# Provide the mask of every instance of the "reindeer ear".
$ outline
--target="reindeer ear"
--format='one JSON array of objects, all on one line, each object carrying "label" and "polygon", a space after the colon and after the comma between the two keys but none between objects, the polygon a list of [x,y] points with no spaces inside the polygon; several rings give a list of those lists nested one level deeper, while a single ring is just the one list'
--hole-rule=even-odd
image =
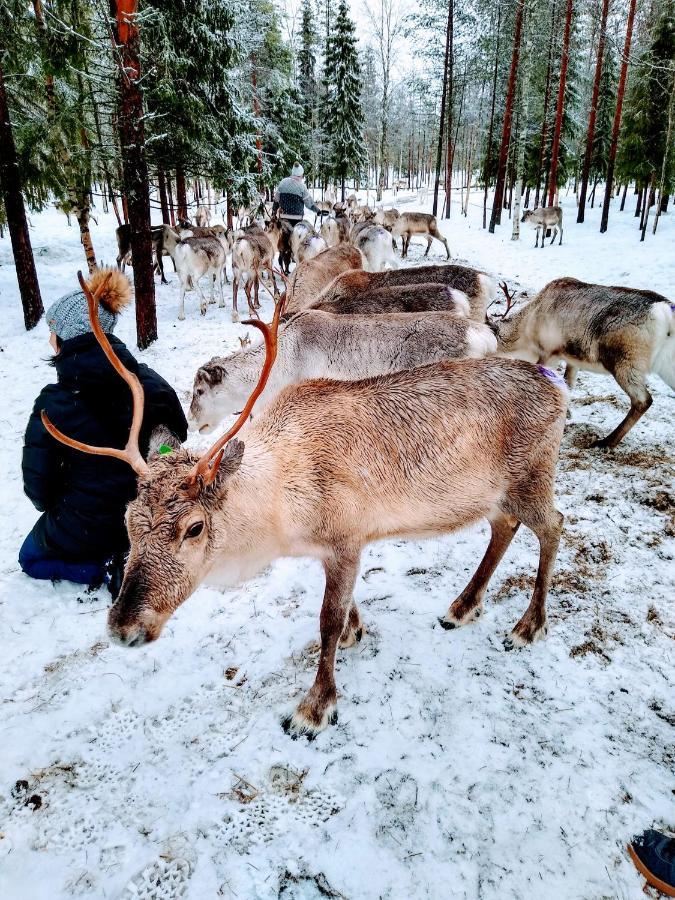
[{"label": "reindeer ear", "polygon": [[241,464],[245,447],[244,442],[237,439],[233,439],[226,444],[219,467],[217,477],[219,482],[223,481],[235,474]]},{"label": "reindeer ear", "polygon": [[179,450],[181,447],[181,443],[177,437],[164,425],[159,425],[151,432],[147,457],[149,458],[156,455],[162,455],[173,450]]},{"label": "reindeer ear", "polygon": [[203,367],[198,370],[198,377],[201,377],[205,382],[211,386],[222,383],[225,372],[222,366],[210,363]]}]

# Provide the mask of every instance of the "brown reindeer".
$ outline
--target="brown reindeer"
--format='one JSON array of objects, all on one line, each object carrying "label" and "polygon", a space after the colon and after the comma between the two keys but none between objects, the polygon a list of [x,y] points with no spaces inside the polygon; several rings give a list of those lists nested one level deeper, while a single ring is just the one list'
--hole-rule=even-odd
[{"label": "brown reindeer", "polygon": [[284,307],[284,317],[287,318],[299,311],[308,308],[324,289],[339,275],[349,270],[361,269],[362,257],[359,251],[349,244],[342,244],[324,251],[312,259],[300,263],[289,278]]},{"label": "brown reindeer", "polygon": [[405,212],[400,215],[391,228],[392,238],[402,236],[402,247],[401,258],[407,257],[411,237],[415,235],[422,235],[427,237],[427,247],[423,256],[428,255],[434,237],[445,246],[448,261],[450,257],[450,251],[447,241],[438,228],[436,217],[430,214],[415,212]]},{"label": "brown reindeer", "polygon": [[[336,312],[341,305],[356,313],[361,302],[372,306],[371,294],[380,290],[433,284],[438,284],[462,293],[468,299],[471,310],[471,318],[479,322],[485,322],[487,306],[496,296],[496,282],[487,274],[465,266],[445,265],[419,266],[381,272],[349,271],[338,275],[311,304],[311,308],[327,308],[330,303],[330,311]],[[430,307],[425,307],[422,295],[419,296],[420,311]],[[390,294],[393,307],[400,301]],[[293,310],[298,310],[299,306],[296,300]]]},{"label": "brown reindeer", "polygon": [[277,306],[272,327],[253,322],[263,333],[268,355],[259,381],[233,427],[200,456],[186,449],[144,460],[137,445],[143,410],[142,385],[116,358],[97,320],[97,300],[80,275],[95,333],[111,362],[132,389],[135,410],[126,449],[92,447],[62,435],[42,412],[43,423],[53,437],[78,450],[126,459],[138,475],[138,497],[128,505],[127,520],[131,548],[120,593],[107,619],[111,638],[134,648],[157,639],[170,615],[206,580],[222,585],[250,578],[279,556],[312,556],[322,561],[327,581],[320,617],[321,651],[315,682],[283,727],[291,734],[313,737],[336,718],[335,657],[338,645],[349,646],[362,637],[361,617],[352,597],[362,549],[373,540],[410,535],[441,535],[487,517],[492,537],[479,568],[440,621],[449,630],[480,617],[487,585],[522,522],[539,538],[539,566],[530,605],[505,642],[506,649],[528,645],[547,634],[546,599],[564,517],[553,507],[555,467],[565,420],[567,390],[552,372],[522,361],[495,358],[451,361],[356,382],[308,381],[284,390],[262,414],[247,422],[274,363],[281,305]]},{"label": "brown reindeer", "polygon": [[[232,321],[239,321],[237,302],[239,284],[245,275],[244,288],[250,312],[254,315],[259,306],[259,287],[261,274],[265,271],[269,274],[275,295],[277,291],[273,268],[274,259],[277,254],[282,230],[281,222],[274,220],[264,230],[251,228],[244,232],[235,240],[232,251],[233,283],[233,302]],[[253,288],[253,300],[251,294]]]}]

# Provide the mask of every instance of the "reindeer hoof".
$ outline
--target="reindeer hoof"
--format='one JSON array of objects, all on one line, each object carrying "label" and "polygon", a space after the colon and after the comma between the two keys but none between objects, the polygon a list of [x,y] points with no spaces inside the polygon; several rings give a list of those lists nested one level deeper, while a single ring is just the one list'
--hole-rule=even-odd
[{"label": "reindeer hoof", "polygon": [[362,640],[363,634],[363,628],[361,627],[357,629],[355,634],[356,642],[360,642]]},{"label": "reindeer hoof", "polygon": [[241,320],[237,312],[233,312],[232,315],[231,319],[233,323],[237,323]]},{"label": "reindeer hoof", "polygon": [[590,449],[611,449],[615,446],[614,442],[610,442],[608,438],[599,438],[591,443],[589,446]]},{"label": "reindeer hoof", "polygon": [[312,742],[327,726],[338,724],[338,712],[336,706],[333,702],[322,713],[319,721],[312,720],[298,708],[291,714],[284,716],[281,720],[281,725],[285,733],[295,740],[302,736]]},{"label": "reindeer hoof", "polygon": [[451,630],[456,628],[458,626],[453,622],[447,621],[442,617],[438,617],[438,621],[441,626],[444,630]]}]

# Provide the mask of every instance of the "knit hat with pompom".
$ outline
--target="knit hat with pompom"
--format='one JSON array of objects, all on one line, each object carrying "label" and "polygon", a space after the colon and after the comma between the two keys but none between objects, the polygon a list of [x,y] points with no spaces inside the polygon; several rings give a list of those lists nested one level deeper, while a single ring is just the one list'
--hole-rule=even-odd
[{"label": "knit hat with pompom", "polygon": [[[102,281],[108,277],[108,281],[99,298],[98,316],[103,332],[113,333],[120,312],[132,299],[132,289],[128,278],[116,268],[102,268],[94,271],[86,283],[93,294],[100,286]],[[77,290],[58,299],[51,305],[46,314],[46,319],[50,330],[64,341],[92,331],[85,293],[81,290]]]},{"label": "knit hat with pompom", "polygon": [[302,165],[297,161],[292,168],[292,176],[298,177],[302,177],[304,174],[304,169]]}]

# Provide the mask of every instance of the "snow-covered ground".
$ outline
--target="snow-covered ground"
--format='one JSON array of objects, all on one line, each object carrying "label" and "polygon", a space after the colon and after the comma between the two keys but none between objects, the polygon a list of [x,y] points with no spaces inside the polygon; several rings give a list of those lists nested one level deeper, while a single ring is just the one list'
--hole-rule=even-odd
[{"label": "snow-covered ground", "polygon": [[[227,594],[203,587],[175,614],[157,643],[136,651],[110,645],[104,632],[108,594],[31,581],[19,572],[16,551],[37,516],[21,489],[20,460],[23,431],[34,397],[50,377],[46,326],[24,333],[8,239],[0,242],[0,357],[4,526],[0,540],[0,897],[15,900],[65,898],[349,898],[353,900],[425,898],[592,900],[641,897],[641,880],[623,850],[627,839],[647,826],[675,826],[675,772],[673,447],[675,429],[673,393],[653,378],[654,406],[614,452],[586,450],[592,436],[611,430],[628,404],[611,378],[581,374],[559,463],[558,505],[567,520],[549,599],[550,637],[529,649],[505,654],[500,640],[525,610],[536,569],[535,539],[522,529],[493,579],[483,620],[462,630],[446,633],[436,623],[473,571],[488,541],[484,525],[440,540],[377,543],[365,553],[355,594],[369,631],[360,645],[338,654],[339,723],[310,744],[285,737],[278,721],[310,684],[316,662],[322,572],[310,561],[282,560],[253,582]],[[482,197],[475,195],[466,221],[457,208],[443,226],[454,257],[481,266],[530,294],[560,274],[654,289],[675,300],[675,222],[672,214],[640,245],[632,211],[613,212],[608,234],[598,234],[598,208],[578,227],[572,197],[563,198],[567,226],[563,245],[537,250],[530,230],[514,245],[508,222],[492,237],[480,228]],[[202,319],[194,298],[187,302],[187,321],[177,322],[177,279],[170,273],[171,285],[157,289],[160,340],[140,356],[173,383],[187,405],[194,371],[209,357],[235,349],[244,330],[214,305]],[[45,305],[76,285],[76,270],[85,263],[76,232],[55,211],[33,216],[32,236]],[[115,260],[114,221],[102,214],[92,233],[99,258]],[[133,311],[126,312],[116,333],[134,346]],[[419,209],[416,199],[404,193],[395,199],[402,209]],[[412,242],[411,263],[418,263],[424,244]]]}]

